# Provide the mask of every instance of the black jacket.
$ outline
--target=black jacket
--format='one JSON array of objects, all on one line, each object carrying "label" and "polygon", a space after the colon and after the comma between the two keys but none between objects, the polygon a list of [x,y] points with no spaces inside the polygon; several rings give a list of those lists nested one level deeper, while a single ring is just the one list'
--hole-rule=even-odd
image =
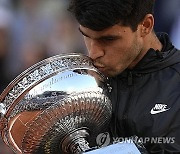
[{"label": "black jacket", "polygon": [[158,154],[171,153],[180,153],[180,51],[175,48],[170,42],[167,34],[161,33],[157,35],[159,39],[163,45],[163,48],[161,52],[150,49],[144,57],[136,66],[133,70],[126,70],[122,73],[115,77],[110,79],[112,90],[111,97],[113,105],[113,115],[112,126],[113,134],[119,137],[127,137],[135,135],[138,136],[145,146],[149,153],[154,153]]}]

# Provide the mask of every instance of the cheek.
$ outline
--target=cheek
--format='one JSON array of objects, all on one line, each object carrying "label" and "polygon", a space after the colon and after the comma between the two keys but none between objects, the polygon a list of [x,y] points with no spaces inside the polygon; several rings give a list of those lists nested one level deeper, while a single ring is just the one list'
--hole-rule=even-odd
[{"label": "cheek", "polygon": [[111,47],[108,49],[108,48],[106,49],[107,53],[107,58],[110,57],[112,57],[113,60],[111,62],[113,63],[119,60],[121,60],[125,58],[129,53],[130,47],[128,44],[124,44],[120,43],[116,45]]},{"label": "cheek", "polygon": [[138,54],[140,50],[139,50],[140,48],[139,43],[138,45],[136,40],[134,41],[129,42],[131,41],[129,41],[123,44],[122,43],[115,46],[108,50],[107,48],[107,52],[106,56],[108,60],[112,60],[107,62],[110,64],[109,65],[116,67],[121,67],[119,68],[126,67],[135,59]]},{"label": "cheek", "polygon": [[142,49],[143,45],[141,41],[139,40],[134,40],[134,41],[131,47],[132,54],[137,55],[139,54]]}]

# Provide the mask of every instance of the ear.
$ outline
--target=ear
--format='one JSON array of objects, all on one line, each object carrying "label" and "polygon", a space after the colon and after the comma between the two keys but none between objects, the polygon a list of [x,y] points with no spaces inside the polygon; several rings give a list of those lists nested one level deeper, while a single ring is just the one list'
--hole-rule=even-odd
[{"label": "ear", "polygon": [[154,18],[152,14],[147,14],[144,18],[140,25],[141,36],[143,37],[152,32],[154,25]]}]

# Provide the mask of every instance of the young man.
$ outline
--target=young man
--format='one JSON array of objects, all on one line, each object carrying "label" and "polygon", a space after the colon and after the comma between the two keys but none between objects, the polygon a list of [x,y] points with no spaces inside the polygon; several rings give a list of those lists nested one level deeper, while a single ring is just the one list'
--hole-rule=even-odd
[{"label": "young man", "polygon": [[151,153],[180,153],[180,52],[171,43],[167,34],[161,33],[157,34],[153,31],[154,21],[153,12],[154,0],[72,0],[69,9],[74,14],[80,25],[79,28],[80,32],[84,35],[84,38],[89,54],[97,68],[110,79],[112,89],[113,116],[112,121],[113,125],[113,133],[119,137],[127,137],[135,135],[141,138],[147,150]]}]

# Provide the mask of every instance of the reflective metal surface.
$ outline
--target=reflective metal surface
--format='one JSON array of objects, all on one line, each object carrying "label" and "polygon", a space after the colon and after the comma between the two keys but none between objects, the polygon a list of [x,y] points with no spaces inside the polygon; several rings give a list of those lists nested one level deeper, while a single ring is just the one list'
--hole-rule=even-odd
[{"label": "reflective metal surface", "polygon": [[112,108],[111,103],[108,97],[109,89],[106,79],[93,65],[91,60],[86,56],[79,54],[70,54],[66,55],[59,55],[44,60],[34,65],[25,71],[9,84],[9,85],[0,96],[0,113],[1,117],[0,122],[0,128],[2,132],[2,137],[6,144],[12,148],[17,153],[53,153],[51,154],[60,153],[79,153],[88,150],[91,146],[95,146],[95,138],[107,126],[111,116]]}]

